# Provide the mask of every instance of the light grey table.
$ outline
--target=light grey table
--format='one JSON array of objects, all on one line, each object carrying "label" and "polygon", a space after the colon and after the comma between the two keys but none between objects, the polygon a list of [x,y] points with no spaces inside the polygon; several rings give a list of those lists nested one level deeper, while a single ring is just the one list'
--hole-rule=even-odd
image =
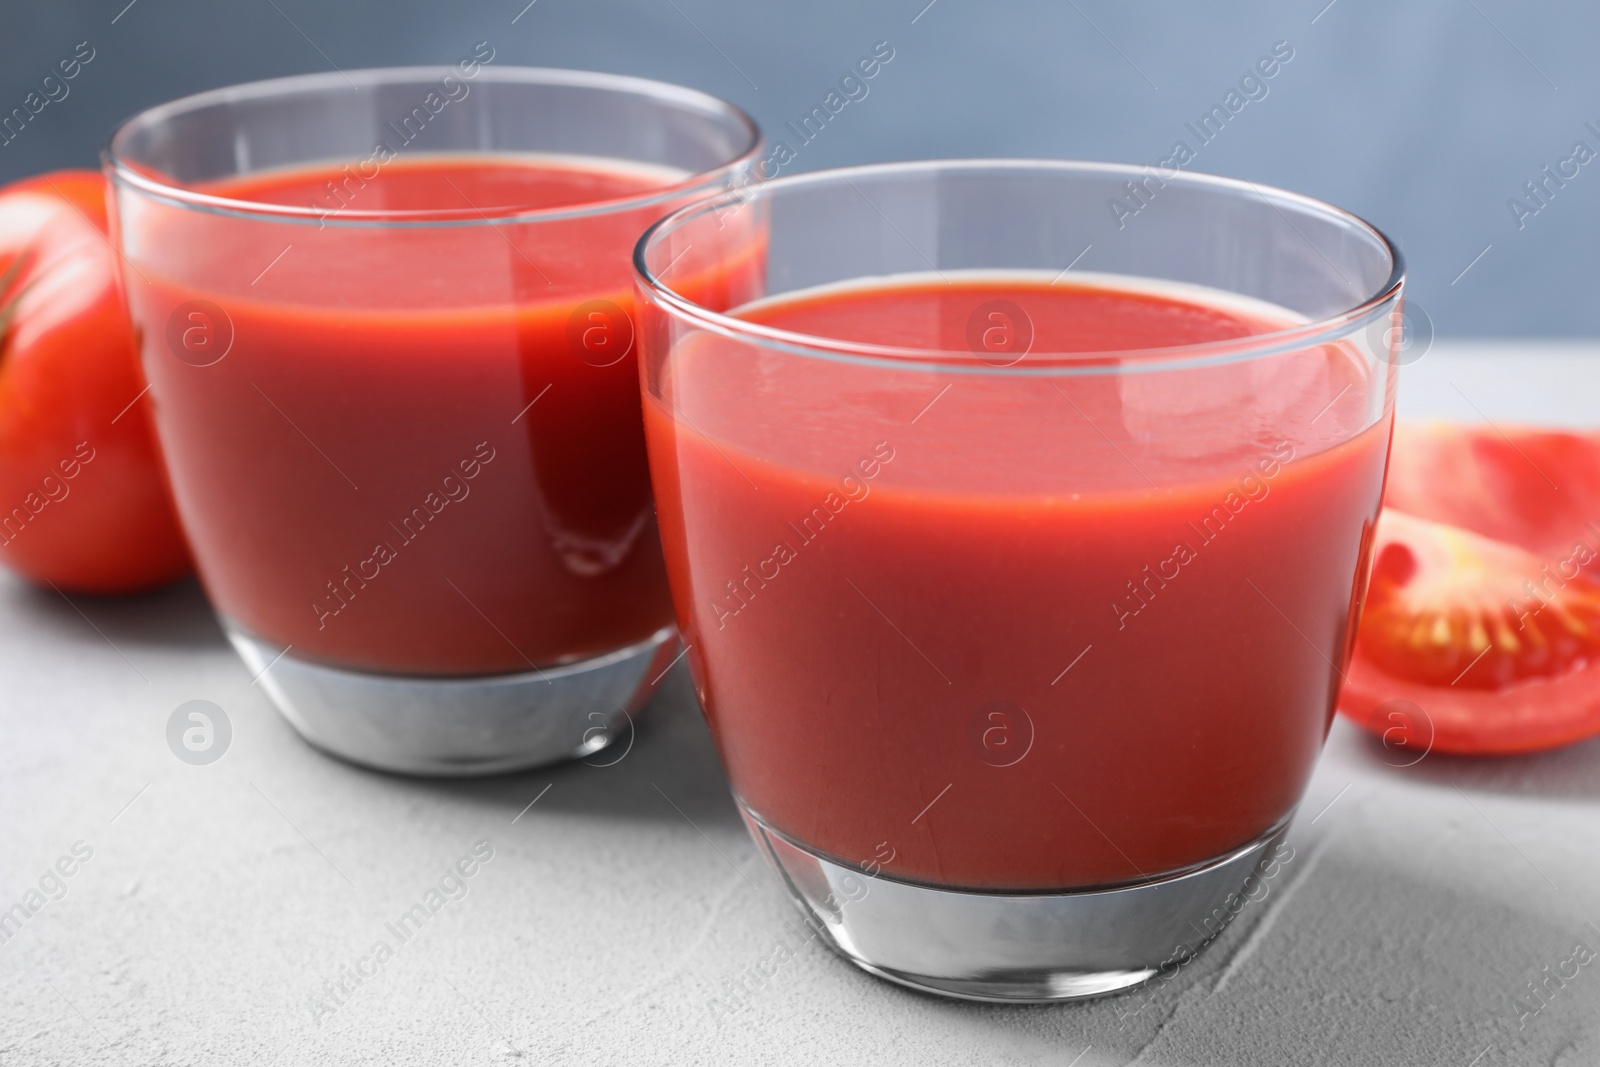
[{"label": "light grey table", "polygon": [[[367,773],[317,755],[279,718],[228,647],[193,584],[134,601],[67,600],[0,580],[0,909],[44,883],[51,898],[0,946],[0,1064],[466,1063],[641,1064],[1365,1064],[1600,1064],[1600,964],[1584,965],[1533,1014],[1514,1003],[1584,945],[1600,953],[1600,741],[1532,758],[1470,762],[1433,755],[1404,770],[1342,721],[1336,726],[1291,838],[1296,855],[1220,939],[1172,979],[1140,993],[1077,1005],[1005,1008],[936,1001],[870,978],[810,942],[741,828],[681,666],[642,720],[632,749],[613,766],[571,766],[478,782],[415,781]],[[1509,344],[1437,348],[1403,375],[1403,415],[1590,425],[1600,423],[1600,348]],[[164,734],[173,709],[197,697],[225,708],[234,737],[220,762],[192,767],[173,757]],[[436,912],[380,963],[368,954],[375,941],[398,942],[389,927],[476,848],[493,856],[441,891]]]}]

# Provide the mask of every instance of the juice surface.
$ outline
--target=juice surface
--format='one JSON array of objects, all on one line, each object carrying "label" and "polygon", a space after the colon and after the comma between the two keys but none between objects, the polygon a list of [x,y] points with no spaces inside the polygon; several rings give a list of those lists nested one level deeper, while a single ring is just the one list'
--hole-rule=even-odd
[{"label": "juice surface", "polygon": [[471,210],[496,213],[539,210],[595,204],[673,185],[685,176],[678,170],[637,165],[602,164],[593,159],[507,155],[470,157],[424,157],[397,160],[382,167],[369,179],[346,165],[274,170],[199,186],[202,191],[227,198],[324,210],[334,217],[346,210],[427,212]]},{"label": "juice surface", "polygon": [[1217,858],[1281,823],[1299,800],[1329,726],[1381,493],[1389,430],[1384,381],[1340,345],[1189,371],[1082,376],[957,373],[985,365],[965,350],[974,314],[999,298],[1026,310],[1035,354],[1116,350],[1241,337],[1289,325],[1283,311],[1215,294],[1108,278],[957,275],[883,280],[768,299],[734,313],[767,326],[858,341],[953,352],[951,367],[897,369],[759,350],[741,341],[692,334],[669,353],[645,408],[663,541],[694,677],[738,797],[767,824],[816,850],[908,880],[964,888],[1041,890],[1135,882]]},{"label": "juice surface", "polygon": [[[625,197],[683,180],[677,172],[566,158],[461,156],[398,158],[365,182],[335,164],[209,184],[204,191],[238,199],[316,207],[326,216],[308,224],[264,222],[135,202],[123,206],[134,277],[129,296],[141,330],[158,431],[203,581],[221,614],[247,630],[307,658],[394,673],[452,675],[510,672],[574,660],[643,640],[671,620],[653,515],[639,409],[627,257],[635,238],[668,204],[551,222],[442,226],[348,225],[357,210],[564,207]],[[712,292],[720,277],[704,273],[686,283]]]}]

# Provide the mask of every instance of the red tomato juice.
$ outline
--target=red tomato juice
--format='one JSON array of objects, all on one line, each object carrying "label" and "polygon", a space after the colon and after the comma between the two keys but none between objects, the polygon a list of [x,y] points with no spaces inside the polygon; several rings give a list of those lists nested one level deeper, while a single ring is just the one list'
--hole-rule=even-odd
[{"label": "red tomato juice", "polygon": [[[219,612],[238,627],[307,658],[373,671],[428,675],[491,674],[577,660],[641,641],[672,621],[646,469],[630,320],[629,253],[637,236],[670,202],[583,214],[580,209],[678,185],[684,174],[599,160],[505,156],[418,157],[393,161],[367,181],[336,165],[265,173],[205,186],[202,191],[232,199],[319,209],[319,218],[278,222],[127,198],[122,223],[131,266],[130,298],[140,330],[159,436],[202,579]],[[352,225],[353,211],[455,211],[451,225]],[[736,266],[686,277],[683,283],[715,298]],[[486,221],[509,209],[570,209],[570,217]]]},{"label": "red tomato juice", "polygon": [[[976,358],[904,369],[785,353],[701,331],[681,337],[647,379],[646,428],[672,590],[696,685],[737,795],[766,824],[817,851],[918,883],[982,889],[1045,890],[1135,882],[1208,862],[1282,824],[1299,800],[1327,732],[1365,578],[1389,442],[1388,382],[1341,345],[1186,370],[1049,377],[979,373]],[[1050,285],[1048,277],[962,275],[888,280],[779,296],[731,313],[766,326],[817,336],[962,353],[985,303],[1009,300],[1031,319],[1034,353],[1098,352],[1222,340],[1284,328],[1287,312],[1206,291],[1092,279]]]}]

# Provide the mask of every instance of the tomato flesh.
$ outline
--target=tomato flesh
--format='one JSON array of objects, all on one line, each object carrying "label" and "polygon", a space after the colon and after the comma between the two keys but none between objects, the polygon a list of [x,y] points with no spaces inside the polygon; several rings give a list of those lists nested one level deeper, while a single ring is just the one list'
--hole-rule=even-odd
[{"label": "tomato flesh", "polygon": [[1585,545],[1553,567],[1524,549],[1454,526],[1422,520],[1390,506],[1380,519],[1376,555],[1361,628],[1373,638],[1364,648],[1369,658],[1389,672],[1429,684],[1476,689],[1499,689],[1523,678],[1560,676],[1600,653],[1600,587],[1583,575],[1583,568],[1598,559]]}]

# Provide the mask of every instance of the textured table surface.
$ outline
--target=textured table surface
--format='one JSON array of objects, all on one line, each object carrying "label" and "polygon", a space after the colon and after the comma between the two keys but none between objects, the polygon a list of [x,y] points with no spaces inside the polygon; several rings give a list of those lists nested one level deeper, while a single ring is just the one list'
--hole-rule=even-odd
[{"label": "textured table surface", "polygon": [[[1170,980],[1141,992],[1085,1004],[1009,1008],[942,1002],[871,979],[800,936],[794,913],[743,833],[681,667],[675,669],[622,760],[463,783],[404,780],[360,771],[310,751],[273,710],[227,645],[193,584],[133,601],[67,600],[0,580],[0,909],[39,891],[43,904],[0,948],[0,1064],[466,1063],[647,1064],[1363,1064],[1600,1064],[1600,966],[1585,965],[1533,1013],[1514,1002],[1583,944],[1600,952],[1600,741],[1532,758],[1469,762],[1433,755],[1408,768],[1340,721],[1291,835],[1295,856],[1217,942]],[[1600,347],[1507,344],[1437,347],[1403,374],[1402,415],[1600,425]],[[171,711],[192,698],[223,707],[234,731],[226,756],[207,767],[180,763],[165,741]],[[437,912],[337,1000],[329,991],[431,890],[443,899]],[[444,878],[477,849],[471,878]]]}]

